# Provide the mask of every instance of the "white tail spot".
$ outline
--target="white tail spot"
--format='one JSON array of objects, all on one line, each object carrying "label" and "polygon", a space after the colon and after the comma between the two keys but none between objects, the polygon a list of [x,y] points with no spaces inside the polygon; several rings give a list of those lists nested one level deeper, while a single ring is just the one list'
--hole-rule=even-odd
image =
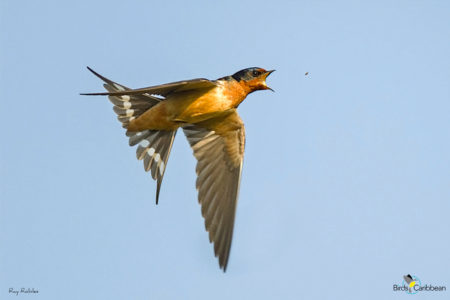
[{"label": "white tail spot", "polygon": [[134,111],[133,109],[127,109],[126,111],[126,115],[127,117],[131,117],[133,115]]},{"label": "white tail spot", "polygon": [[[145,140],[143,140],[138,144],[141,146],[145,148],[149,146],[150,145],[149,141],[144,139]],[[152,147],[151,149],[153,149]]]},{"label": "white tail spot", "polygon": [[163,175],[165,167],[164,161],[161,160],[159,167],[159,171],[161,176]]}]

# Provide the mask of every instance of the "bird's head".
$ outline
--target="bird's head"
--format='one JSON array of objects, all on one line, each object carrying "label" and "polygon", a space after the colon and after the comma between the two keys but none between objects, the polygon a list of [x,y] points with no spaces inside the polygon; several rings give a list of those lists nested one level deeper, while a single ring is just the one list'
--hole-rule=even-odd
[{"label": "bird's head", "polygon": [[244,84],[250,89],[250,93],[257,90],[266,90],[268,89],[274,91],[269,87],[268,87],[266,83],[266,79],[271,73],[275,71],[275,70],[266,71],[265,69],[254,67],[241,70],[232,75],[234,79],[242,84]]}]

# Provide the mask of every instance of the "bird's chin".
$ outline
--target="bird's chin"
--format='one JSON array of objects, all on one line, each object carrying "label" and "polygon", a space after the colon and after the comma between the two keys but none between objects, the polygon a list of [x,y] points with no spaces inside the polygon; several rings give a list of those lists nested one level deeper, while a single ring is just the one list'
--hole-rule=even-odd
[{"label": "bird's chin", "polygon": [[272,90],[270,91],[274,92],[274,90],[268,86],[267,85],[265,81],[270,74],[276,70],[271,70],[269,71],[268,71],[262,75],[264,82],[263,80],[262,88],[260,89],[265,90]]},{"label": "bird's chin", "polygon": [[274,92],[274,90],[268,86],[267,85],[265,82],[262,84],[258,85],[257,90],[272,90],[270,91]]}]

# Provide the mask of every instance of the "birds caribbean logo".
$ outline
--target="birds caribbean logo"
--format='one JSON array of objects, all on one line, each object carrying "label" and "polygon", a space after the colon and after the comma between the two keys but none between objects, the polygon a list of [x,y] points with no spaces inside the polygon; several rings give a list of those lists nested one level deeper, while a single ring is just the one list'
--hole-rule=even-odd
[{"label": "birds caribbean logo", "polygon": [[409,294],[416,293],[413,289],[416,284],[418,284],[417,279],[409,274],[405,275],[404,274],[403,278],[406,283],[408,288],[408,292]]},{"label": "birds caribbean logo", "polygon": [[209,239],[214,245],[215,256],[218,257],[220,267],[225,272],[228,264],[244,154],[245,140],[245,131],[243,122],[237,112],[237,106],[251,93],[258,90],[273,90],[267,86],[266,79],[274,70],[267,71],[256,67],[244,69],[232,75],[213,80],[201,78],[175,82],[138,89],[130,89],[103,76],[88,67],[90,71],[104,82],[105,92],[80,94],[94,96],[107,96],[114,105],[113,109],[126,132],[130,146],[137,146],[136,153],[138,160],[143,160],[145,171],[150,171],[152,177],[156,182],[156,204],[158,204],[161,185],[176,132],[181,127],[187,138],[197,162],[197,177],[196,186],[206,229],[209,233]]}]

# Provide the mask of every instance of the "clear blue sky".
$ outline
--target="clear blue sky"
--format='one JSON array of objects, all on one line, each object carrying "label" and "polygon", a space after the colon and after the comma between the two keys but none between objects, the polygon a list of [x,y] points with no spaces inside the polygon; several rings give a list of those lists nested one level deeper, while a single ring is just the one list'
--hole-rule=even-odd
[{"label": "clear blue sky", "polygon": [[[30,299],[408,299],[409,295],[392,291],[392,284],[400,284],[405,273],[417,276],[425,283],[447,286],[447,292],[422,294],[421,299],[450,299],[450,1],[47,1],[24,1],[0,0],[0,102],[2,142],[0,148],[0,299],[19,299],[7,289],[33,288],[39,290],[39,295],[18,295]],[[108,77],[133,88],[199,77],[214,79],[251,66],[277,70],[267,81],[275,91],[252,93],[238,109],[246,125],[247,145],[233,244],[227,274],[220,271],[203,225],[195,187],[195,160],[183,134],[179,132],[170,157],[158,207],[154,204],[155,184],[136,159],[107,98],[81,97],[80,92],[103,91],[101,82],[84,68],[88,65]]]}]

